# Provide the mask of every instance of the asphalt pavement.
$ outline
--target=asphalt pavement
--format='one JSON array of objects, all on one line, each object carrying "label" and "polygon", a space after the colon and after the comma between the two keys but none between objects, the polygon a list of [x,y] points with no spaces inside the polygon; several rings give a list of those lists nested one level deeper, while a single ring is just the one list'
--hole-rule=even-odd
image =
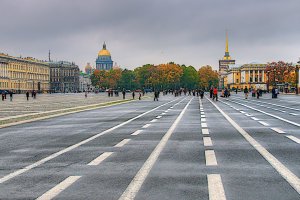
[{"label": "asphalt pavement", "polygon": [[119,200],[131,199],[168,200],[172,199],[195,200],[232,200],[295,200],[300,199],[300,105],[300,96],[280,95],[278,99],[271,99],[269,94],[260,99],[250,97],[246,100],[241,94],[233,94],[229,99],[221,98],[216,103],[206,96],[202,99],[196,96],[185,96],[175,97],[171,95],[161,96],[157,102],[152,99],[138,100],[117,105],[9,127],[0,129],[0,199],[82,199]]}]

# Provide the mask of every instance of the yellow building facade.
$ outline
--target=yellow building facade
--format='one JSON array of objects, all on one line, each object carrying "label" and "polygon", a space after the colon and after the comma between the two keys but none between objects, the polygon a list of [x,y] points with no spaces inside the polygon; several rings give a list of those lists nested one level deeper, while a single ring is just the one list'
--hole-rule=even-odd
[{"label": "yellow building facade", "polygon": [[266,90],[267,88],[267,74],[265,73],[266,65],[267,64],[260,64],[252,63],[250,64],[246,64],[239,66],[230,66],[229,70],[228,71],[224,80],[226,86],[230,89],[242,89],[246,87],[247,85],[247,88],[252,88]]},{"label": "yellow building facade", "polygon": [[34,59],[30,57],[25,58],[21,58],[10,56],[6,54],[0,54],[0,90],[7,90],[12,91],[16,93],[23,93],[27,91],[31,91],[33,90],[41,92],[48,92],[50,87],[50,69],[48,63]]}]

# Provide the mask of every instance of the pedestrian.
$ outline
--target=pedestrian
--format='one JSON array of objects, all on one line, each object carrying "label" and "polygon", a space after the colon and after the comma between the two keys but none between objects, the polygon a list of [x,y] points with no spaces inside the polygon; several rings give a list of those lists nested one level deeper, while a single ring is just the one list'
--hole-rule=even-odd
[{"label": "pedestrian", "polygon": [[34,91],[33,94],[34,99],[36,99],[36,91]]},{"label": "pedestrian", "polygon": [[204,93],[204,91],[202,90],[200,90],[200,95],[201,99],[203,99]]},{"label": "pedestrian", "polygon": [[10,101],[14,100],[13,99],[13,93],[14,92],[10,91]]},{"label": "pedestrian", "polygon": [[260,89],[257,89],[256,93],[257,91],[257,99],[259,99],[260,93]]},{"label": "pedestrian", "polygon": [[279,93],[279,91],[277,87],[275,89],[275,98],[277,98],[277,96]]},{"label": "pedestrian", "polygon": [[218,91],[216,87],[213,89],[213,100],[217,99],[215,100],[218,101]]},{"label": "pedestrian", "polygon": [[238,93],[238,89],[236,87],[235,93],[236,91],[236,95]]},{"label": "pedestrian", "polygon": [[213,98],[213,87],[211,87],[210,90],[210,98]]},{"label": "pedestrian", "polygon": [[133,90],[132,94],[132,98],[135,99],[135,92]]},{"label": "pedestrian", "polygon": [[122,92],[123,98],[124,100],[125,98],[126,92],[124,88]]},{"label": "pedestrian", "polygon": [[272,93],[272,98],[275,98],[275,88],[273,87],[271,91]]},{"label": "pedestrian", "polygon": [[139,92],[139,100],[141,100],[141,96],[142,96],[141,92]]},{"label": "pedestrian", "polygon": [[27,102],[29,99],[29,91],[27,91],[26,94]]},{"label": "pedestrian", "polygon": [[87,91],[85,91],[85,98],[87,98]]},{"label": "pedestrian", "polygon": [[5,99],[5,91],[3,91],[2,94],[2,101],[6,100]]},{"label": "pedestrian", "polygon": [[244,91],[245,99],[249,98],[248,97],[249,90],[248,90],[247,86],[245,86]]},{"label": "pedestrian", "polygon": [[254,87],[251,92],[252,92],[252,97],[255,97],[256,93],[256,91]]},{"label": "pedestrian", "polygon": [[154,101],[158,101],[159,93],[157,90],[154,92]]}]

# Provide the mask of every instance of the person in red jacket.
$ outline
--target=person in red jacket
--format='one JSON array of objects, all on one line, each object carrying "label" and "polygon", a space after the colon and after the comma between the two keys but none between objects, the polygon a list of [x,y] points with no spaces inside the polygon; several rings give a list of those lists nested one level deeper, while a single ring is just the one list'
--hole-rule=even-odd
[{"label": "person in red jacket", "polygon": [[216,87],[213,89],[213,101],[215,98],[217,102],[218,100],[218,91]]}]

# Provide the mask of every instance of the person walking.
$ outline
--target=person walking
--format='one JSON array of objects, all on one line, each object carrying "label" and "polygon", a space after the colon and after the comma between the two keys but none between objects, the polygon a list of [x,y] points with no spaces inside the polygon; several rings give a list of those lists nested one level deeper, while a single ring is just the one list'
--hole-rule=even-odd
[{"label": "person walking", "polygon": [[122,92],[123,98],[124,100],[125,98],[126,92],[124,88]]},{"label": "person walking", "polygon": [[216,87],[213,89],[213,100],[217,99],[215,100],[218,101],[218,91]]},{"label": "person walking", "polygon": [[27,91],[26,94],[27,102],[29,99],[29,91]]},{"label": "person walking", "polygon": [[204,91],[202,90],[200,90],[200,96],[202,100],[204,96]]},{"label": "person walking", "polygon": [[5,99],[5,91],[3,91],[2,94],[2,101],[6,100]]},{"label": "person walking", "polygon": [[236,95],[238,93],[238,89],[236,87],[235,93],[236,91]]},{"label": "person walking", "polygon": [[85,98],[87,98],[87,91],[85,91]]},{"label": "person walking", "polygon": [[158,101],[159,93],[157,90],[154,92],[154,101]]},{"label": "person walking", "polygon": [[132,98],[135,99],[135,92],[133,90],[132,94]]},{"label": "person walking", "polygon": [[249,98],[248,97],[249,90],[248,90],[247,86],[245,86],[244,91],[245,99]]},{"label": "person walking", "polygon": [[213,87],[211,87],[210,90],[210,98],[213,98]]},{"label": "person walking", "polygon": [[260,89],[257,89],[256,93],[257,91],[257,99],[259,99],[260,93]]},{"label": "person walking", "polygon": [[14,92],[10,91],[10,101],[14,100],[13,99],[13,93]]}]

